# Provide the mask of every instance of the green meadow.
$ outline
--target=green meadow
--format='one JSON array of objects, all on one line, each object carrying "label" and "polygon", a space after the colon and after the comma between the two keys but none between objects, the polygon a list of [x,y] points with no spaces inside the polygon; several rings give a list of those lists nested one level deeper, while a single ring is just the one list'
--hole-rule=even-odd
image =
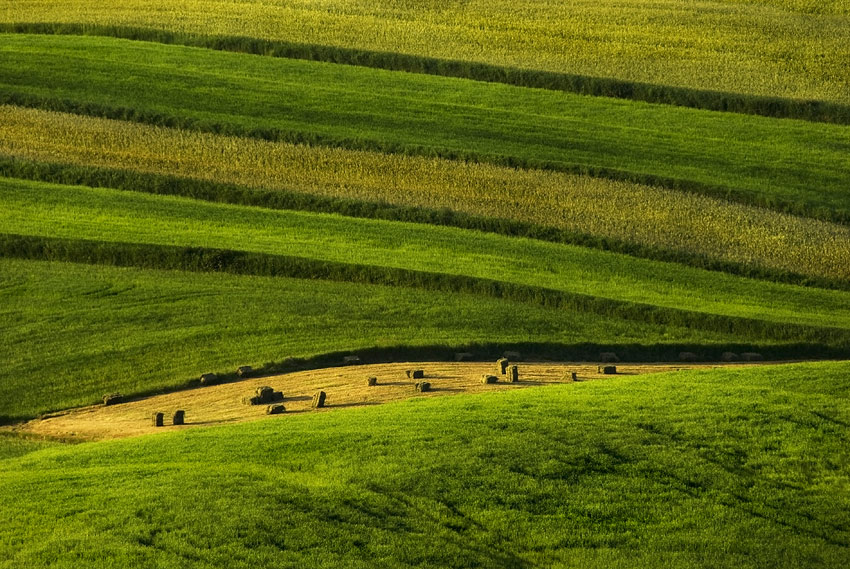
[{"label": "green meadow", "polygon": [[276,418],[237,426],[203,428],[126,440],[38,450],[0,462],[1,567],[144,567],[173,565],[189,567],[615,567],[844,567],[850,559],[850,455],[848,451],[848,367],[846,362],[641,376],[489,394],[420,399],[374,407]]}]

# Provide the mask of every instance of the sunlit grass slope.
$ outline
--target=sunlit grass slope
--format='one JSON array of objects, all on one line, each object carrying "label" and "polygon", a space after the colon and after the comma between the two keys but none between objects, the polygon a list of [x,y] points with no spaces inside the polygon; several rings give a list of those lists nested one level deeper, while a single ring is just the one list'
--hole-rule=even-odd
[{"label": "sunlit grass slope", "polygon": [[0,179],[0,233],[79,239],[217,248],[306,257],[315,259],[477,277],[621,300],[723,315],[850,329],[850,292],[784,285],[732,276],[579,247],[443,227],[211,203],[197,200],[113,190]]},{"label": "sunlit grass slope", "polygon": [[[616,240],[631,254],[642,247],[693,256],[698,267],[700,258],[838,279],[850,277],[850,232],[847,228],[690,193],[683,193],[639,184],[552,172],[523,170],[440,159],[278,143],[187,131],[0,105],[0,153],[27,160],[65,163],[84,167],[98,183],[111,183],[110,176],[97,173],[102,168],[187,177],[206,181],[374,203],[383,202],[403,207],[418,207],[531,224]],[[830,209],[826,196],[810,191],[813,200],[782,204],[782,208],[839,218],[842,208]],[[750,195],[758,203],[771,203],[770,194]],[[129,182],[121,187],[141,190],[145,184]]]},{"label": "sunlit grass slope", "polygon": [[574,170],[696,188],[707,187],[765,194],[787,201],[829,201],[838,208],[847,208],[845,188],[850,164],[850,129],[843,126],[780,120],[600,98],[469,81],[312,62],[284,60],[190,48],[99,38],[5,35],[0,46],[0,97],[81,112],[133,117],[138,120],[295,141],[314,141],[353,148],[454,157],[473,157],[486,161]]},{"label": "sunlit grass slope", "polygon": [[847,62],[850,57],[850,11],[843,0],[659,0],[579,0],[566,3],[558,0],[385,1],[371,0],[292,0],[284,2],[217,0],[176,1],[126,0],[119,3],[93,0],[1,0],[0,22],[58,22],[137,27],[193,35],[241,36],[463,60],[729,92],[850,102]]},{"label": "sunlit grass slope", "polygon": [[832,363],[643,376],[491,394],[417,400],[382,406],[275,418],[250,424],[192,430],[138,439],[42,450],[4,461],[0,474],[0,565],[4,567],[222,567],[494,567],[844,568],[850,560],[850,464],[848,363]]},{"label": "sunlit grass slope", "polygon": [[747,340],[718,333],[648,324],[473,295],[360,284],[112,267],[0,259],[0,315],[4,323],[0,336],[0,417],[8,420],[97,401],[104,393],[119,391],[130,394],[183,386],[207,370],[229,372],[244,364],[256,366],[289,358],[376,347],[417,346],[464,346],[471,344],[546,342],[573,344],[592,342],[603,344],[713,344]]}]

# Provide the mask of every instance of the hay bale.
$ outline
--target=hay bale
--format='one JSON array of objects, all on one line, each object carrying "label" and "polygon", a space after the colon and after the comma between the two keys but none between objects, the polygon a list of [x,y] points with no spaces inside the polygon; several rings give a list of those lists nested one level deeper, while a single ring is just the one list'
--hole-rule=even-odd
[{"label": "hay bale", "polygon": [[414,387],[416,392],[426,392],[430,391],[432,385],[428,382],[417,382]]},{"label": "hay bale", "polygon": [[217,375],[213,373],[205,373],[200,376],[200,381],[201,385],[206,386],[213,385],[217,384],[219,380]]},{"label": "hay bale", "polygon": [[741,353],[741,359],[744,361],[763,361],[764,357],[759,353],[750,352]]},{"label": "hay bale", "polygon": [[470,361],[474,358],[474,354],[467,352],[460,352],[455,354],[455,362],[461,362]]},{"label": "hay bale", "polygon": [[312,408],[321,408],[325,407],[326,401],[326,393],[323,391],[318,391],[314,396],[312,402]]},{"label": "hay bale", "polygon": [[721,356],[721,360],[725,362],[731,362],[738,361],[740,358],[738,354],[733,352],[724,352]]},{"label": "hay bale", "polygon": [[123,402],[123,394],[115,392],[117,393],[105,394],[102,398],[103,404],[107,406],[117,404]]},{"label": "hay bale", "polygon": [[577,372],[570,372],[570,381],[574,381],[572,382],[578,381],[578,379]]},{"label": "hay bale", "polygon": [[482,377],[482,383],[485,384],[492,384],[497,383],[498,379],[497,375],[483,374]]},{"label": "hay bale", "polygon": [[255,394],[259,397],[262,402],[270,402],[274,392],[273,388],[269,386],[262,386],[257,388],[256,389]]},{"label": "hay bale", "polygon": [[266,414],[271,415],[284,413],[285,409],[284,405],[280,404],[274,404],[272,405],[268,405],[266,409]]},{"label": "hay bale", "polygon": [[618,363],[620,360],[616,353],[612,352],[603,352],[599,354],[599,361],[603,363]]},{"label": "hay bale", "polygon": [[259,405],[265,402],[258,396],[252,396],[250,397],[242,397],[242,403],[248,405]]},{"label": "hay bale", "polygon": [[607,365],[603,366],[598,366],[597,371],[598,369],[598,373],[609,375],[616,374],[617,370],[616,366],[610,365]]},{"label": "hay bale", "polygon": [[377,384],[377,377],[372,376],[367,378],[367,386],[376,386]]},{"label": "hay bale", "polygon": [[425,375],[424,370],[420,369],[416,369],[418,370],[413,370],[411,375],[412,379],[421,379],[425,377]]},{"label": "hay bale", "polygon": [[178,410],[174,412],[172,422],[173,425],[185,425],[185,410]]},{"label": "hay bale", "polygon": [[362,363],[359,357],[360,356],[353,355],[349,355],[351,356],[345,356],[342,362],[346,365],[354,365]]},{"label": "hay bale", "polygon": [[518,366],[517,365],[513,365],[508,368],[507,381],[512,383],[519,381]]},{"label": "hay bale", "polygon": [[686,362],[694,362],[698,361],[698,355],[692,352],[686,352],[684,351],[679,353],[679,361]]},{"label": "hay bale", "polygon": [[509,364],[509,360],[506,358],[501,358],[496,361],[500,374],[505,375],[506,371]]},{"label": "hay bale", "polygon": [[522,361],[522,357],[519,351],[506,351],[503,353],[503,357],[511,361]]},{"label": "hay bale", "polygon": [[155,427],[162,427],[164,424],[164,413],[160,412],[156,412],[158,413],[153,413],[152,418],[152,425]]},{"label": "hay bale", "polygon": [[253,372],[253,368],[250,366],[241,366],[237,368],[236,373],[239,378],[245,378],[250,376]]}]

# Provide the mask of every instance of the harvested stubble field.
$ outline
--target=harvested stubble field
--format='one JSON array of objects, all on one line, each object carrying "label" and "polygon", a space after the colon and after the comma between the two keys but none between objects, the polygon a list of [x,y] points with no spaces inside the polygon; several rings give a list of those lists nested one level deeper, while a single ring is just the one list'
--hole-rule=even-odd
[{"label": "harvested stubble field", "polygon": [[[266,405],[246,405],[241,400],[244,396],[253,394],[256,388],[267,385],[284,394],[285,414],[327,411],[378,404],[417,397],[437,397],[445,395],[526,388],[534,386],[571,382],[569,372],[577,372],[579,381],[600,380],[614,376],[599,374],[595,363],[518,362],[520,382],[508,383],[505,375],[498,374],[495,362],[479,363],[414,362],[338,367],[298,372],[277,376],[261,377],[159,395],[109,406],[95,405],[53,414],[7,429],[22,434],[69,441],[84,441],[121,438],[190,427],[222,425],[266,418]],[[692,363],[670,364],[617,364],[617,375],[639,375],[691,369],[708,369],[765,365],[761,362],[757,364],[700,364]],[[417,379],[407,378],[406,369],[423,369],[432,389],[426,393],[418,393],[413,389]],[[311,408],[312,395],[321,389],[327,393],[327,407],[319,411]],[[178,409],[186,411],[186,423],[182,426],[170,425],[170,416]],[[165,412],[165,427],[154,427],[151,422],[151,414]],[[480,377],[485,373],[498,375],[499,383],[483,385]],[[374,388],[366,385],[369,376],[377,377],[378,383]]]}]

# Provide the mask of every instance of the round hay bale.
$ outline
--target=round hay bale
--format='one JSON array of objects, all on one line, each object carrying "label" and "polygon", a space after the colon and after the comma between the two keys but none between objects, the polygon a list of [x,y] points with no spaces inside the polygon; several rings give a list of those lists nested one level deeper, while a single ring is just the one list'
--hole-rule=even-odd
[{"label": "round hay bale", "polygon": [[174,412],[172,422],[173,425],[185,425],[185,410],[178,410]]},{"label": "round hay bale", "polygon": [[497,368],[502,375],[506,374],[506,371],[509,364],[509,360],[506,358],[501,358],[497,360]]},{"label": "round hay bale", "polygon": [[255,393],[262,403],[268,403],[272,402],[274,391],[272,387],[268,386],[262,386],[257,388]]},{"label": "round hay bale", "polygon": [[522,361],[522,357],[520,352],[516,351],[506,351],[503,353],[503,357],[511,361]]},{"label": "round hay bale", "polygon": [[312,408],[321,408],[325,407],[326,403],[326,393],[323,391],[318,391],[314,396],[312,402]]},{"label": "round hay bale", "polygon": [[257,396],[253,396],[249,397],[243,397],[242,400],[243,404],[250,405],[258,405],[264,403],[264,402],[261,397]]},{"label": "round hay bale", "polygon": [[615,352],[603,352],[599,354],[599,361],[603,363],[618,363],[620,360]]},{"label": "round hay bale", "polygon": [[616,366],[610,365],[607,365],[603,366],[598,366],[598,373],[609,375],[616,374],[617,370]]},{"label": "round hay bale", "polygon": [[741,359],[744,361],[763,361],[764,357],[760,353],[750,352],[741,353]]},{"label": "round hay bale", "polygon": [[470,361],[474,358],[474,354],[467,352],[460,352],[455,354],[455,362],[461,362]]},{"label": "round hay bale", "polygon": [[424,370],[420,369],[418,369],[412,371],[412,376],[410,376],[414,379],[421,379],[425,377],[425,375]]},{"label": "round hay bale", "polygon": [[360,357],[355,355],[351,355],[349,356],[345,356],[343,360],[343,363],[347,365],[353,365],[360,364],[361,362]]},{"label": "round hay bale", "polygon": [[117,393],[108,394],[104,395],[102,399],[104,406],[114,405],[123,402],[123,394],[115,392]]},{"label": "round hay bale", "polygon": [[377,384],[377,377],[372,376],[367,378],[367,386],[376,386]]},{"label": "round hay bale", "polygon": [[156,412],[158,413],[153,413],[152,418],[152,425],[155,427],[162,427],[164,424],[164,413],[160,412]]},{"label": "round hay bale", "polygon": [[684,351],[679,353],[679,361],[686,362],[694,362],[698,361],[698,357],[696,353]]},{"label": "round hay bale", "polygon": [[498,379],[499,378],[495,375],[487,374],[483,374],[482,377],[482,383],[485,384],[492,384],[497,383]]},{"label": "round hay bale", "polygon": [[513,383],[519,381],[518,366],[517,365],[513,365],[508,368],[507,381]]},{"label": "round hay bale", "polygon": [[737,361],[741,358],[740,357],[737,353],[731,352],[724,352],[721,356],[721,360],[725,362],[733,362]]},{"label": "round hay bale", "polygon": [[432,385],[428,382],[417,382],[414,387],[416,392],[426,392],[430,391]]},{"label": "round hay bale", "polygon": [[241,366],[237,368],[236,373],[239,378],[245,378],[250,376],[253,372],[252,366]]},{"label": "round hay bale", "polygon": [[271,415],[277,414],[281,414],[285,412],[285,407],[281,404],[275,404],[271,405],[268,405],[266,409],[266,414]]},{"label": "round hay bale", "polygon": [[205,373],[200,376],[200,381],[201,385],[205,386],[214,385],[218,383],[218,378],[216,374],[212,373]]}]

